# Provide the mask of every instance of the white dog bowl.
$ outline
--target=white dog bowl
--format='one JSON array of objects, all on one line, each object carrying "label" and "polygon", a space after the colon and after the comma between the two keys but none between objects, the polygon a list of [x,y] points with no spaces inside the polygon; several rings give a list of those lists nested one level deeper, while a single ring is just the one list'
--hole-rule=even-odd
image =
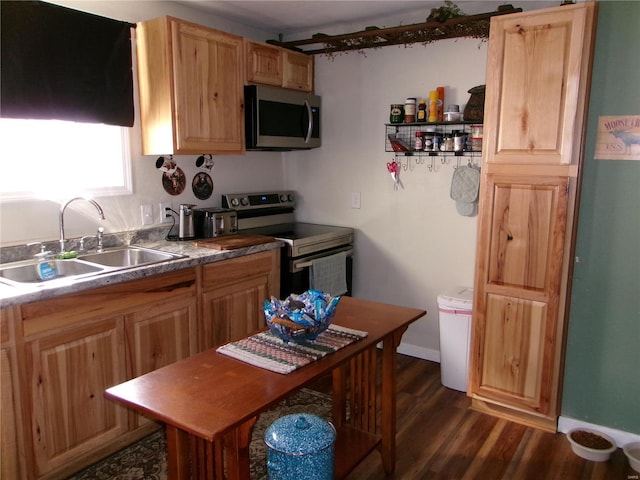
[{"label": "white dog bowl", "polygon": [[[598,462],[603,462],[608,460],[610,456],[617,448],[615,441],[610,437],[601,432],[586,428],[576,428],[567,432],[567,438],[575,454],[587,460]],[[586,432],[587,435],[593,437],[594,435],[600,437],[610,444],[610,446],[603,448],[591,448],[580,443],[571,435],[578,432]]]},{"label": "white dog bowl", "polygon": [[637,472],[640,472],[640,442],[634,442],[627,444],[623,447],[623,451],[627,457],[631,468]]}]

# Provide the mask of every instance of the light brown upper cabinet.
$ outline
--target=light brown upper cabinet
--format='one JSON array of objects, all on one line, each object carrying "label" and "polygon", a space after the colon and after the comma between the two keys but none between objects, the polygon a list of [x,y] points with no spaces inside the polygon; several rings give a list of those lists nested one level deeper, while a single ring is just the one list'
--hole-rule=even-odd
[{"label": "light brown upper cabinet", "polygon": [[561,386],[574,244],[574,225],[583,149],[585,120],[592,58],[596,4],[591,2],[494,17],[491,22],[487,69],[483,148],[469,384],[468,392],[476,409],[551,431],[556,431]]},{"label": "light brown upper cabinet", "polygon": [[146,155],[163,154],[244,154],[244,100],[243,87],[244,81],[243,38],[171,17],[162,17],[138,24],[136,29],[142,139],[142,153]]},{"label": "light brown upper cabinet", "polygon": [[276,86],[308,92],[312,92],[314,87],[314,60],[312,56],[277,47],[272,45],[245,40],[245,51],[246,61],[247,83],[256,83]]}]

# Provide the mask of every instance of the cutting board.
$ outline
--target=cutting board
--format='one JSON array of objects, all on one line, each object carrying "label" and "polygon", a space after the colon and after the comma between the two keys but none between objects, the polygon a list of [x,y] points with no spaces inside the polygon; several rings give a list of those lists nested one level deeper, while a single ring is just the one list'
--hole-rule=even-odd
[{"label": "cutting board", "polygon": [[219,237],[215,238],[198,240],[194,242],[194,246],[221,250],[229,250],[241,248],[268,243],[275,242],[275,238],[267,236],[257,235],[239,234],[237,235],[232,235]]}]

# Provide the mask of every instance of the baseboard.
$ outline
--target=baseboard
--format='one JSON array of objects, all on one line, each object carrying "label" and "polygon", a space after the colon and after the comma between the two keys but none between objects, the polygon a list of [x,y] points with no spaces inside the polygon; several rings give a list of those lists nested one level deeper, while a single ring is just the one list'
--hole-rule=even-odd
[{"label": "baseboard", "polygon": [[600,431],[614,439],[618,447],[621,448],[627,443],[640,441],[640,435],[590,423],[567,417],[560,416],[558,420],[558,432],[566,433],[573,428],[587,428]]},{"label": "baseboard", "polygon": [[430,349],[402,342],[398,347],[397,352],[406,355],[421,359],[435,362],[440,363],[440,353],[438,350]]}]

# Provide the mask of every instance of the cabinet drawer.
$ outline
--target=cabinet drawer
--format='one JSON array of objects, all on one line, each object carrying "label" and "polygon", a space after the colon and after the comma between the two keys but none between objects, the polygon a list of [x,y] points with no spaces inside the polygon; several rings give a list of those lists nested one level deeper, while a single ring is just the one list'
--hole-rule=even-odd
[{"label": "cabinet drawer", "polygon": [[202,279],[202,285],[204,290],[215,288],[243,281],[250,277],[266,275],[270,275],[272,268],[272,255],[270,251],[267,251],[207,265],[203,266]]},{"label": "cabinet drawer", "polygon": [[0,345],[4,345],[10,342],[13,337],[12,333],[14,328],[15,321],[20,318],[20,310],[18,306],[14,306],[0,309]]},{"label": "cabinet drawer", "polygon": [[143,305],[158,301],[162,301],[175,296],[195,295],[196,289],[196,280],[195,269],[185,269],[162,275],[154,275],[143,279],[80,292],[51,299],[22,305],[23,333],[25,337],[84,321],[89,317],[96,319],[119,313],[125,313]]}]

